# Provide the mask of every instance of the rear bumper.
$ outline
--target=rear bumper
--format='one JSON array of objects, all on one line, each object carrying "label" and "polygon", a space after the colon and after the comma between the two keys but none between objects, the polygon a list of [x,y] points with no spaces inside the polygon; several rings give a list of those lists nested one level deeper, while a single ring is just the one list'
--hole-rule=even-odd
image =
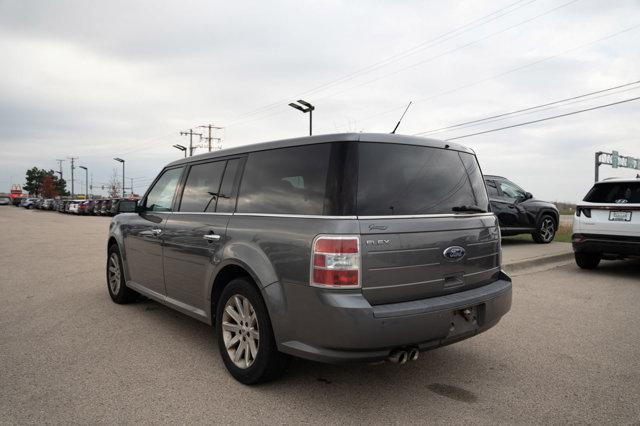
[{"label": "rear bumper", "polygon": [[640,256],[640,237],[598,234],[581,234],[572,235],[572,244],[574,252],[585,253],[595,253],[622,256]]},{"label": "rear bumper", "polygon": [[[417,347],[421,350],[431,349],[456,342],[486,331],[493,326],[511,309],[512,285],[509,277],[501,272],[500,279],[487,285],[463,292],[421,300],[383,305],[371,306],[361,294],[325,290],[298,285],[282,286],[276,282],[263,290],[271,316],[279,350],[292,355],[321,362],[338,363],[356,361],[377,361],[386,359],[392,350],[399,348]],[[465,320],[459,313],[463,308],[474,307],[476,319],[469,321]],[[282,306],[282,301],[288,301],[287,306]]]}]

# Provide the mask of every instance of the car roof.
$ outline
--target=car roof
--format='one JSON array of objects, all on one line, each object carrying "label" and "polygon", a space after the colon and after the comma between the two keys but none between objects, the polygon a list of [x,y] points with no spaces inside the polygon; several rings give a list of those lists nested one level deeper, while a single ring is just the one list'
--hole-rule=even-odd
[{"label": "car roof", "polygon": [[331,142],[377,142],[415,145],[445,149],[449,149],[476,154],[470,149],[458,144],[434,139],[412,136],[376,133],[338,133],[279,140],[246,145],[215,151],[177,160],[169,164],[169,166],[184,164],[196,161],[271,149]]},{"label": "car roof", "polygon": [[606,183],[618,182],[623,183],[637,182],[640,183],[640,178],[608,178],[593,184],[596,185]]}]

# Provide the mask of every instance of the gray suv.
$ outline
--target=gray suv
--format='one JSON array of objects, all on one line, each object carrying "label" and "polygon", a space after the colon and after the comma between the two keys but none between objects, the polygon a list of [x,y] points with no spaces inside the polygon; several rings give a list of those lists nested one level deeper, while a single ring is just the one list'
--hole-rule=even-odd
[{"label": "gray suv", "polygon": [[469,338],[494,326],[511,307],[511,280],[501,270],[500,232],[495,215],[487,212],[489,204],[481,171],[473,151],[452,143],[398,135],[361,133],[316,136],[244,146],[177,160],[164,168],[140,202],[122,201],[109,228],[107,269],[108,292],[115,303],[132,302],[141,294],[215,327],[220,354],[229,372],[240,382],[248,384],[271,380],[282,372],[290,355],[323,362],[373,361],[388,360],[401,363],[417,359],[420,352]]}]

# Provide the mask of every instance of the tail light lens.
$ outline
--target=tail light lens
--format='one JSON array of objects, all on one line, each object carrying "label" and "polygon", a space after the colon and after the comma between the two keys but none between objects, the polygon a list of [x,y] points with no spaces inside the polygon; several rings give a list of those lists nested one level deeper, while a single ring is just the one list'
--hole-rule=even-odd
[{"label": "tail light lens", "polygon": [[572,242],[578,244],[582,243],[587,239],[581,234],[573,234],[572,238]]},{"label": "tail light lens", "polygon": [[579,218],[580,217],[582,213],[585,217],[590,218],[591,218],[591,210],[590,208],[580,207],[578,206],[576,209],[576,214]]},{"label": "tail light lens", "polygon": [[360,252],[359,238],[356,236],[319,236],[313,241],[310,284],[313,286],[337,288],[356,288],[360,287]]}]

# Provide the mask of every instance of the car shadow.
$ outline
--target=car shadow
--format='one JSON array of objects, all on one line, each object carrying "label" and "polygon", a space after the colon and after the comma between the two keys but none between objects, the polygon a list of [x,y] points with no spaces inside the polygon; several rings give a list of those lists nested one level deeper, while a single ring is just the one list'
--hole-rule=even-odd
[{"label": "car shadow", "polygon": [[[374,401],[380,399],[380,388],[394,397],[388,398],[398,398],[414,385],[422,387],[430,396],[447,398],[466,403],[474,403],[479,399],[469,381],[472,376],[476,382],[478,374],[488,374],[487,380],[501,368],[500,361],[493,359],[474,345],[468,341],[420,353],[420,359],[401,365],[382,361],[377,363],[326,364],[292,357],[286,373],[276,381],[259,385],[260,392],[271,394],[275,398],[282,398],[282,392],[293,395],[303,393],[308,396],[310,386],[321,391],[315,402],[310,400],[307,405],[319,404],[344,403],[344,394],[357,394],[358,400]],[[200,367],[192,365],[187,368],[204,368],[214,381],[225,381],[229,377],[218,351],[215,330],[209,326],[149,299],[144,299],[136,305],[142,314],[152,314],[157,322],[156,330],[163,330],[170,336],[181,336],[184,343],[188,342],[191,351],[196,351],[195,358],[208,360],[207,364]],[[477,371],[480,364],[484,373]],[[341,390],[335,394],[332,388]]]}]

